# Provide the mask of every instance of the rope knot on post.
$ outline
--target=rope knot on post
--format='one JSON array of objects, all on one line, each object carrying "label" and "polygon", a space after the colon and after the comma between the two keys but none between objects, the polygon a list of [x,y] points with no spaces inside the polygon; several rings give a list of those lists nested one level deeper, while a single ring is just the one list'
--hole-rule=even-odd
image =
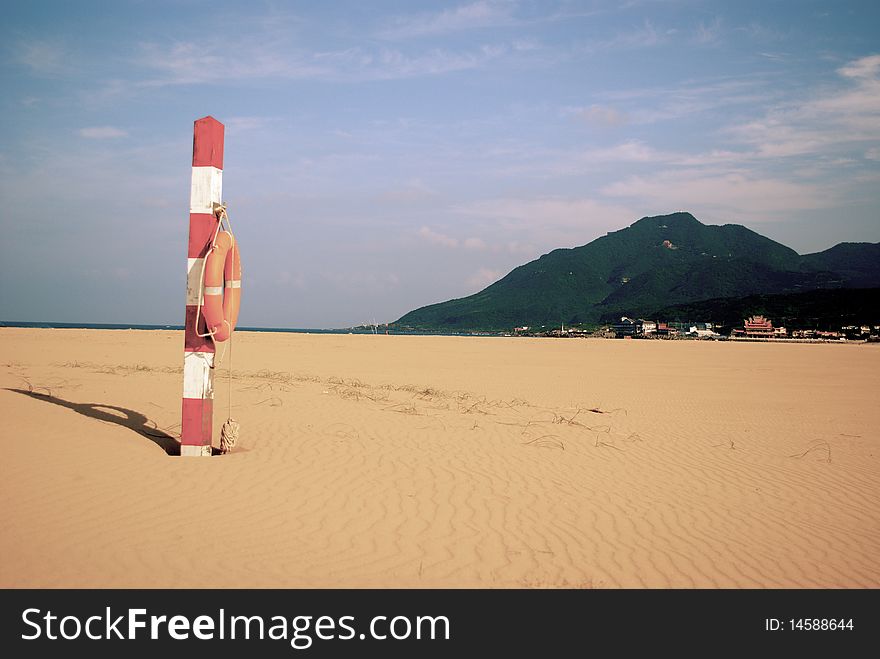
[{"label": "rope knot on post", "polygon": [[235,446],[238,440],[240,432],[240,424],[230,417],[222,426],[220,440],[220,450],[222,454],[229,453]]}]

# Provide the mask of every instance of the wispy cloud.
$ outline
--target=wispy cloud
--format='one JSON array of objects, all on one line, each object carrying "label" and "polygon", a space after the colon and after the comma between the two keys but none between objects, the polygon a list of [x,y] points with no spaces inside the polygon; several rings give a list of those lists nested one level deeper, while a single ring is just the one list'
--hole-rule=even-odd
[{"label": "wispy cloud", "polygon": [[628,119],[627,114],[612,106],[596,104],[592,104],[583,108],[576,108],[569,111],[571,113],[589,123],[601,126],[619,126],[627,123]]},{"label": "wispy cloud", "polygon": [[631,123],[644,125],[690,117],[699,114],[720,109],[747,108],[759,107],[780,96],[781,92],[773,89],[766,77],[758,75],[744,77],[686,81],[676,85],[660,87],[647,87],[601,92],[594,96],[626,113],[627,120]]},{"label": "wispy cloud", "polygon": [[631,164],[680,166],[684,167],[705,166],[716,166],[735,167],[753,163],[760,158],[760,154],[750,150],[736,150],[714,149],[706,151],[674,151],[657,149],[640,140],[631,139],[608,147],[589,149],[578,154],[578,159],[582,164],[584,169],[588,169],[591,164],[605,166],[612,163],[627,163]]},{"label": "wispy cloud", "polygon": [[544,251],[559,247],[582,245],[602,233],[632,222],[636,212],[632,207],[585,198],[546,197],[504,197],[480,199],[451,206],[444,228],[423,226],[415,234],[424,242],[457,252],[461,256],[482,254],[496,261],[495,265],[518,262],[524,258],[534,258]]},{"label": "wispy cloud", "polygon": [[781,62],[791,56],[787,53],[779,52],[763,52],[756,53],[761,57],[774,61]]},{"label": "wispy cloud", "polygon": [[375,197],[380,202],[396,204],[409,204],[420,203],[437,196],[437,193],[420,179],[414,179],[393,188],[387,189]]},{"label": "wispy cloud", "polygon": [[67,65],[69,55],[64,46],[54,41],[40,40],[18,42],[15,48],[15,58],[31,72],[40,75],[54,76],[64,71]]},{"label": "wispy cloud", "polygon": [[747,172],[707,173],[702,169],[666,170],[646,176],[632,176],[604,187],[601,191],[607,196],[628,199],[652,208],[674,210],[690,210],[701,216],[717,219],[739,221],[747,220],[755,222],[786,219],[792,211],[817,209],[832,206],[836,203],[828,190],[820,189],[813,185],[800,184],[785,180],[756,176]]},{"label": "wispy cloud", "polygon": [[275,284],[282,287],[290,287],[304,292],[308,288],[306,278],[303,273],[292,273],[288,270],[280,270],[275,273],[274,280]]},{"label": "wispy cloud", "polygon": [[425,12],[412,15],[395,17],[377,33],[380,38],[391,39],[407,39],[446,34],[463,30],[470,30],[478,28],[496,27],[513,24],[512,11],[516,4],[509,1],[478,0],[479,1],[436,12]]},{"label": "wispy cloud", "polygon": [[728,127],[727,132],[734,140],[752,147],[760,156],[774,158],[823,153],[827,155],[843,150],[849,150],[861,144],[861,150],[880,140],[880,55],[873,55],[855,60],[838,69],[842,84],[817,87],[800,99],[773,106],[754,120]]},{"label": "wispy cloud", "polygon": [[710,23],[700,22],[695,29],[694,39],[696,43],[703,45],[717,44],[720,40],[721,34],[721,19],[717,17]]},{"label": "wispy cloud", "polygon": [[119,128],[111,126],[100,126],[96,127],[89,127],[81,128],[78,132],[80,136],[90,139],[111,139],[125,137],[129,134],[127,132]]},{"label": "wispy cloud", "polygon": [[791,31],[783,31],[775,28],[767,24],[756,21],[753,21],[746,25],[733,28],[738,32],[743,33],[754,41],[761,43],[774,43],[786,41],[790,39],[792,35]]},{"label": "wispy cloud", "polygon": [[680,155],[659,151],[649,146],[643,141],[631,139],[610,147],[586,150],[579,155],[584,163],[601,163],[616,162],[647,163],[668,162],[680,159]]},{"label": "wispy cloud", "polygon": [[308,61],[303,57],[285,57],[268,44],[246,40],[241,45],[245,48],[212,46],[193,42],[178,42],[173,44],[149,43],[141,44],[140,53],[133,62],[154,75],[140,84],[147,86],[153,86],[212,83],[222,80],[238,80],[247,78],[296,77],[308,77],[320,75],[327,68],[317,63],[317,56]]},{"label": "wispy cloud", "polygon": [[613,50],[622,50],[648,48],[655,47],[667,43],[677,30],[670,28],[658,28],[650,19],[645,19],[642,24],[627,31],[620,32],[609,39],[602,39],[586,43],[583,47],[586,52],[599,52]]},{"label": "wispy cloud", "polygon": [[178,43],[170,47],[156,43],[144,44],[136,63],[149,73],[136,86],[155,87],[172,85],[213,84],[222,82],[282,79],[297,80],[320,80],[340,82],[354,82],[366,80],[389,80],[438,75],[481,67],[509,51],[509,46],[487,44],[465,50],[433,49],[411,53],[389,48],[367,49],[359,47],[319,52],[291,49],[279,44],[263,44],[253,39],[237,47],[207,47],[203,44]]},{"label": "wispy cloud", "polygon": [[554,197],[543,196],[527,198],[503,197],[479,200],[454,206],[453,211],[457,214],[475,220],[480,220],[485,226],[484,236],[486,248],[492,251],[504,251],[514,254],[534,254],[538,250],[583,244],[600,233],[631,222],[634,214],[633,208],[588,198]]},{"label": "wispy cloud", "polygon": [[466,282],[468,286],[476,290],[480,290],[500,279],[504,275],[503,271],[491,268],[481,267],[473,274],[468,278]]},{"label": "wispy cloud", "polygon": [[346,73],[342,73],[343,78],[350,76],[354,78],[381,79],[391,79],[435,75],[478,68],[506,53],[508,49],[503,45],[483,45],[476,49],[460,52],[437,49],[412,56],[396,50],[383,50],[375,56],[371,56],[364,60],[362,65]]},{"label": "wispy cloud", "polygon": [[457,239],[433,230],[423,225],[418,231],[418,236],[429,243],[446,247],[457,247],[459,243]]},{"label": "wispy cloud", "polygon": [[847,78],[860,79],[871,79],[876,80],[880,71],[880,55],[872,55],[855,60],[838,69],[838,73]]},{"label": "wispy cloud", "polygon": [[223,122],[228,136],[235,136],[242,133],[261,130],[280,120],[276,117],[258,116],[232,116],[224,118]]}]

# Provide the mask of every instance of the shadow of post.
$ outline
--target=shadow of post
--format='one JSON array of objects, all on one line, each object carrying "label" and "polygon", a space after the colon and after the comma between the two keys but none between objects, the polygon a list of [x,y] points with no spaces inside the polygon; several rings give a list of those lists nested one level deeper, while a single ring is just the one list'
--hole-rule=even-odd
[{"label": "shadow of post", "polygon": [[[94,403],[74,403],[51,395],[21,389],[7,388],[6,390],[25,395],[34,399],[52,403],[71,410],[90,418],[105,422],[112,423],[131,429],[147,438],[164,450],[167,455],[175,456],[180,455],[180,445],[177,439],[158,429],[147,426],[148,420],[146,416],[138,412],[123,407]],[[108,410],[121,413],[124,417],[119,416]]]}]

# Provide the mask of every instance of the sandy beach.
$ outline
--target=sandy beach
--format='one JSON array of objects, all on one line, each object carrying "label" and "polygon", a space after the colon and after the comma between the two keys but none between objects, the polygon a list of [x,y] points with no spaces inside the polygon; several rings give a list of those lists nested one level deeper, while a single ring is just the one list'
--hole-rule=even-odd
[{"label": "sandy beach", "polygon": [[[229,455],[206,458],[173,457],[180,426],[183,332],[2,328],[0,332],[0,407],[7,431],[0,483],[0,587],[336,587],[799,588],[880,588],[880,346],[396,336],[235,333],[233,350],[232,415],[242,424],[241,444]],[[226,355],[215,380],[215,446],[229,404]]]}]

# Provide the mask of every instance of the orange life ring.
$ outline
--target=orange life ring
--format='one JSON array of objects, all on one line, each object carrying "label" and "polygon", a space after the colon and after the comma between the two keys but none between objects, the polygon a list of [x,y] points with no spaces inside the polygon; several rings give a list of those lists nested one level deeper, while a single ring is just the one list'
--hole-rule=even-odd
[{"label": "orange life ring", "polygon": [[214,245],[207,256],[205,264],[202,313],[208,330],[215,342],[222,342],[229,338],[236,325],[240,306],[241,288],[241,274],[240,251],[231,233],[222,230],[217,235]]}]

